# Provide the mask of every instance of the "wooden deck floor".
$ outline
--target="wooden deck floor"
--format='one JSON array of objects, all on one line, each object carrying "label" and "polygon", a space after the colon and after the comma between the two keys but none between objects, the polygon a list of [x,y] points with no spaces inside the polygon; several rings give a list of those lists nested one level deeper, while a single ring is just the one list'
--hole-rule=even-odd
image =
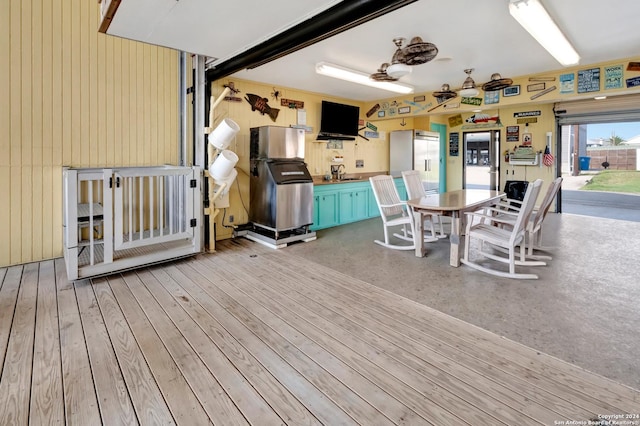
[{"label": "wooden deck floor", "polygon": [[526,425],[595,419],[603,415],[618,415],[629,424],[640,425],[640,393],[596,375],[363,282],[292,255],[240,239],[219,243],[219,252],[98,279],[68,283],[62,259],[0,269],[0,425],[43,424],[242,424],[265,425],[341,424]]}]

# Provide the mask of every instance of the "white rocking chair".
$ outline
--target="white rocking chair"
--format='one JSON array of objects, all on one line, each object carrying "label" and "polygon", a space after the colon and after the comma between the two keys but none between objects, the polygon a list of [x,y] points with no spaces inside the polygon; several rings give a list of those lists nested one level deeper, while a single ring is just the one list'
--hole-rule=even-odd
[{"label": "white rocking chair", "polygon": [[[425,193],[419,171],[413,170],[403,171],[402,176],[407,193],[408,200],[423,197]],[[430,242],[437,241],[438,238],[446,238],[446,236],[443,229],[442,216],[438,214],[431,214],[429,219],[425,219],[425,229],[429,229],[431,232],[431,236],[425,235],[424,240],[426,242]],[[436,234],[434,227],[437,223],[439,226],[439,234]]]},{"label": "white rocking chair", "polygon": [[[380,175],[369,178],[376,201],[377,202],[383,223],[384,235],[384,242],[379,240],[375,240],[376,243],[388,248],[399,250],[414,250],[413,235],[415,232],[413,221],[413,216],[409,210],[406,202],[401,201],[393,179],[390,175]],[[388,228],[394,226],[402,226],[402,234],[394,233],[393,236],[406,241],[411,241],[412,245],[396,245],[390,243]]]},{"label": "white rocking chair", "polygon": [[[547,263],[540,261],[535,262],[526,261],[525,250],[526,227],[529,222],[543,180],[539,179],[528,185],[524,198],[518,211],[505,211],[500,213],[512,216],[516,219],[502,219],[493,215],[490,208],[486,209],[487,213],[476,212],[468,213],[464,253],[461,263],[489,274],[504,277],[520,279],[537,279],[538,275],[532,274],[516,273],[515,266],[524,264],[532,266],[541,266]],[[469,255],[471,242],[474,238],[480,240],[480,253],[490,259],[509,264],[509,272],[500,271],[483,266],[470,260]],[[485,243],[503,249],[509,253],[507,258],[485,251]],[[511,229],[495,226],[495,224],[505,223],[511,225]],[[520,260],[516,260],[516,250],[519,246]],[[479,223],[473,221],[474,217],[481,219]]]},{"label": "white rocking chair", "polygon": [[[527,249],[526,258],[534,260],[551,260],[552,256],[534,254],[534,250],[539,251],[549,251],[553,248],[542,246],[542,225],[552,203],[561,187],[563,178],[558,176],[549,187],[539,207],[534,209],[526,228],[527,233],[526,238],[526,245]],[[503,219],[507,222],[506,226],[512,227],[515,219],[512,215],[499,213],[496,217]],[[515,207],[507,201],[507,203],[500,203],[499,207],[510,211],[519,210],[519,207]]]}]

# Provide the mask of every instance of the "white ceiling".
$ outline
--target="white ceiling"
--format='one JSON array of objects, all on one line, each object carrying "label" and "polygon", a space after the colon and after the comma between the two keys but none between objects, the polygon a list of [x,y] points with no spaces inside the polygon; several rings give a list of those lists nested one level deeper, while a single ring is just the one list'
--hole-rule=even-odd
[{"label": "white ceiling", "polygon": [[[489,80],[492,73],[498,72],[508,78],[557,70],[563,68],[508,14],[508,0],[421,0],[393,12],[258,68],[237,72],[227,79],[239,78],[266,83],[278,88],[289,87],[350,99],[365,101],[394,97],[393,93],[317,75],[314,65],[322,60],[369,73],[375,72],[383,62],[389,62],[395,50],[392,38],[419,36],[438,47],[439,53],[433,61],[414,67],[412,73],[400,80],[416,87],[416,93],[438,90],[444,82],[456,89],[465,80],[464,68],[475,68],[472,76],[478,85]],[[140,0],[131,2],[122,1],[108,33],[222,59],[228,58],[311,16],[338,2],[334,1],[300,0],[293,2],[287,0],[216,2],[209,0]],[[637,29],[637,21],[640,16],[640,0],[540,0],[582,57],[579,64],[584,65],[625,58],[640,58],[640,33]]]}]

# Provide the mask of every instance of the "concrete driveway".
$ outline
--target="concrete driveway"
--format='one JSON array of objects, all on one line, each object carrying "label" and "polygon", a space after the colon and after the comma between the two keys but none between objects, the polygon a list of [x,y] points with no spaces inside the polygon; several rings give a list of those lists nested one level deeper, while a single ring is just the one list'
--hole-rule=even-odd
[{"label": "concrete driveway", "polygon": [[592,175],[580,175],[578,176],[563,176],[563,181],[561,193],[561,212],[565,213],[624,220],[640,222],[640,195],[595,191],[586,191],[580,190],[588,181]]}]

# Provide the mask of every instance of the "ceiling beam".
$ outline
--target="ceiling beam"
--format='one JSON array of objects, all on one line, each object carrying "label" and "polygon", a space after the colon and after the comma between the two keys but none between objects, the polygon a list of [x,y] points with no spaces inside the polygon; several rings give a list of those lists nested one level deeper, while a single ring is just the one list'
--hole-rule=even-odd
[{"label": "ceiling beam", "polygon": [[234,57],[214,66],[206,71],[207,80],[212,81],[222,78],[244,69],[252,69],[289,54],[381,16],[415,2],[416,0],[399,0],[391,1],[369,0],[345,0],[297,25],[249,49]]}]

